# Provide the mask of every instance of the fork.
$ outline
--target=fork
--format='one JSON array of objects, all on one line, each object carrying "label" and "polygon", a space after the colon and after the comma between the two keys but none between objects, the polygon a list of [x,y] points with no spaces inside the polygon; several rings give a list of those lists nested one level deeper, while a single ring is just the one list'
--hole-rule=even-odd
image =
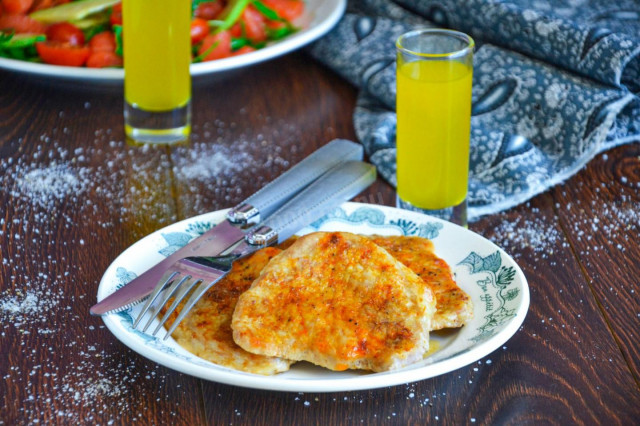
[{"label": "fork", "polygon": [[284,241],[305,226],[328,213],[366,188],[375,180],[376,174],[375,167],[359,161],[352,161],[344,164],[325,174],[262,222],[251,229],[240,243],[216,257],[190,257],[181,259],[172,265],[165,274],[166,278],[159,281],[134,322],[133,326],[136,330],[147,313],[151,315],[141,330],[145,333],[162,308],[173,298],[172,302],[151,334],[155,336],[182,301],[190,294],[188,299],[165,335],[165,340],[169,337],[192,308],[208,289],[229,273],[234,261],[247,256],[262,248]]},{"label": "fork", "polygon": [[[175,298],[154,330],[151,334],[155,336],[182,301],[191,291],[194,287],[199,286],[196,290],[198,294],[193,304],[209,289],[210,285],[200,285],[207,282],[213,285],[218,279],[218,273],[212,274],[213,269],[227,273],[231,268],[233,262],[239,256],[223,256],[213,257],[196,256],[180,259],[174,263],[167,273],[169,277],[161,280],[150,295],[132,326],[136,329],[147,312],[149,312],[149,319],[141,329],[145,333],[164,305],[175,295]],[[154,303],[161,293],[163,297],[158,303]],[[162,290],[166,290],[163,295]]]}]

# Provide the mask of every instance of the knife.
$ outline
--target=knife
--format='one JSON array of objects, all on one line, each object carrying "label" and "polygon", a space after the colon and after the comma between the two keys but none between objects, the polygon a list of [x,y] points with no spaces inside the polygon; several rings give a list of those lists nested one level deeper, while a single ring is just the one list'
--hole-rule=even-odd
[{"label": "knife", "polygon": [[329,170],[348,161],[361,160],[363,156],[362,146],[353,142],[341,139],[336,139],[317,150],[228,212],[226,219],[152,267],[112,294],[108,296],[90,308],[90,314],[101,315],[122,311],[144,300],[150,293],[169,267],[179,259],[196,256],[216,256],[244,238],[247,231],[247,224],[259,218],[266,218],[292,197]]},{"label": "knife", "polygon": [[[193,306],[211,286],[228,274],[234,261],[247,256],[264,247],[282,242],[309,224],[330,212],[368,187],[376,179],[376,170],[374,166],[358,161],[352,161],[336,167],[303,190],[274,213],[250,230],[240,242],[227,253],[218,257],[193,257],[180,260],[179,263],[186,262],[200,265],[206,268],[207,281],[197,287],[186,302],[165,336],[165,340],[171,334]],[[172,306],[173,310],[180,302],[177,297]],[[181,299],[189,294],[189,290],[182,292]],[[167,312],[162,321],[163,323],[172,312]],[[140,321],[145,311],[143,310],[135,324]],[[157,287],[159,291],[164,286],[161,281]]]}]

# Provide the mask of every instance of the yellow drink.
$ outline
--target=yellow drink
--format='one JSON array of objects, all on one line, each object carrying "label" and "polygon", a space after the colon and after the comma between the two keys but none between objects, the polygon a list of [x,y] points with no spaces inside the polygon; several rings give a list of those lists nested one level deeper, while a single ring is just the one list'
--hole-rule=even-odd
[{"label": "yellow drink", "polygon": [[464,201],[467,194],[468,176],[471,102],[472,63],[452,60],[418,60],[405,63],[400,57],[397,67],[397,186],[399,198],[423,209],[436,210],[458,205]]},{"label": "yellow drink", "polygon": [[184,106],[189,102],[191,94],[189,66],[191,60],[190,45],[191,4],[189,0],[123,0],[123,39],[125,74],[125,100],[135,107],[150,111],[167,111]]},{"label": "yellow drink", "polygon": [[123,0],[123,37],[125,84],[125,129],[127,137],[135,143],[151,143],[168,144],[187,141],[190,131],[191,102],[191,84],[189,68],[191,60],[190,26],[191,20],[191,0]]}]

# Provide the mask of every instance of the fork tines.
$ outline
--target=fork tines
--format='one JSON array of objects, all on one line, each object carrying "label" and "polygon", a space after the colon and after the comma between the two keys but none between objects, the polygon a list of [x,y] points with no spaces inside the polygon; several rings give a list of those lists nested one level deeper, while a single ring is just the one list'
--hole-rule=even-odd
[{"label": "fork tines", "polygon": [[[133,324],[133,328],[137,329],[145,316],[149,314],[147,321],[142,328],[142,332],[146,332],[161,311],[163,306],[172,301],[151,334],[155,336],[182,302],[190,295],[180,310],[178,315],[164,337],[165,341],[169,337],[195,304],[204,294],[213,285],[230,269],[230,265],[226,265],[215,262],[210,258],[192,258],[180,259],[174,266],[167,279],[159,282],[151,293]],[[214,264],[217,271],[214,274],[211,268]]]},{"label": "fork tines", "polygon": [[[175,295],[176,296],[160,321],[160,323],[151,334],[155,336],[159,330],[176,308],[188,292],[196,285],[202,282],[202,280],[192,280],[192,275],[187,275],[180,278],[180,272],[173,272],[166,281],[161,282],[156,286],[143,307],[140,313],[133,324],[133,328],[137,329],[145,315],[149,312],[149,318],[142,328],[145,333],[160,311],[171,299]],[[162,293],[162,297],[158,298]],[[164,293],[161,292],[166,289]]]}]

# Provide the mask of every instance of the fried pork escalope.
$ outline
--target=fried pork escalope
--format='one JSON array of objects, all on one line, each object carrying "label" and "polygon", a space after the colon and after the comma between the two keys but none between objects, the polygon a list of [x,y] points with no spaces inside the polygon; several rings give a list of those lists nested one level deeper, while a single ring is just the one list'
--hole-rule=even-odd
[{"label": "fried pork escalope", "polygon": [[432,315],[435,311],[435,300],[431,290],[416,274],[366,237],[348,233],[331,233],[317,232],[299,238],[294,244],[271,261],[248,290],[241,295],[233,315],[232,325],[234,341],[246,350],[255,353],[299,361],[307,361],[334,370],[359,369],[382,371],[399,368],[422,359],[429,347],[428,341]]},{"label": "fried pork escalope", "polygon": [[435,255],[433,243],[428,239],[412,236],[371,236],[372,241],[389,252],[394,257],[421,277],[432,290],[436,298],[436,312],[433,318],[431,326],[432,331],[447,328],[456,328],[461,327],[473,317],[473,306],[470,298],[456,283],[453,279],[450,267],[444,260]]},{"label": "fried pork escalope", "polygon": [[[338,370],[348,368],[381,369],[396,368],[416,360],[428,349],[428,331],[445,327],[459,327],[472,316],[472,305],[467,295],[453,282],[448,264],[434,255],[431,241],[416,237],[368,237],[378,246],[384,249],[423,279],[418,281],[398,262],[381,254],[379,249],[360,237],[342,233],[322,234],[318,233],[288,254],[277,255],[298,241],[296,236],[277,247],[262,249],[252,256],[235,262],[229,275],[210,289],[173,333],[174,339],[183,347],[198,356],[220,365],[243,371],[268,375],[288,370],[294,360],[310,358],[301,357],[284,359],[292,353],[281,351],[286,357],[261,355],[267,352],[256,346],[267,346],[254,339],[248,343],[245,337],[243,346],[255,353],[248,352],[234,341],[231,323],[238,299],[259,276],[272,277],[277,272],[282,279],[280,285],[271,284],[272,288],[289,286],[293,281],[299,284],[280,294],[285,298],[271,301],[254,299],[271,325],[299,333],[292,338],[304,340],[306,345],[313,347],[309,332],[314,335],[321,354],[311,357],[323,361],[319,364]],[[404,324],[400,321],[392,322],[377,314],[389,308],[396,314],[416,308],[420,303],[409,303],[410,298],[423,299],[424,314],[419,316],[431,318],[433,301],[424,300],[432,291],[435,296],[437,310],[431,321],[411,319]],[[396,285],[384,286],[381,269],[383,264],[386,280],[394,273],[407,288]],[[313,286],[307,294],[306,303],[317,306],[311,311],[299,311],[305,305],[298,300],[306,286]],[[273,320],[277,316],[284,317],[291,313],[289,325]],[[378,359],[363,360],[363,355],[377,353]],[[181,305],[168,322],[169,326],[181,310]],[[358,277],[365,277],[368,284],[356,283]],[[293,259],[300,259],[301,265],[292,268]],[[250,324],[250,317],[238,320]],[[308,312],[315,312],[317,317],[311,318]],[[356,305],[363,309],[364,314],[358,312]],[[334,235],[334,244],[328,235]],[[298,314],[298,323],[292,314]],[[237,312],[237,318],[245,316]],[[311,328],[309,318],[314,321]]]},{"label": "fried pork escalope", "polygon": [[[273,257],[282,251],[278,248],[268,247],[257,252],[250,257],[234,262],[232,269],[229,274],[210,289],[194,306],[190,312],[178,326],[172,336],[180,345],[195,355],[219,365],[239,370],[258,374],[269,375],[288,370],[293,361],[249,353],[237,345],[233,340],[231,328],[231,318],[240,294],[249,288],[261,271]],[[171,325],[181,310],[181,304],[172,314],[167,323],[167,328]]]}]

